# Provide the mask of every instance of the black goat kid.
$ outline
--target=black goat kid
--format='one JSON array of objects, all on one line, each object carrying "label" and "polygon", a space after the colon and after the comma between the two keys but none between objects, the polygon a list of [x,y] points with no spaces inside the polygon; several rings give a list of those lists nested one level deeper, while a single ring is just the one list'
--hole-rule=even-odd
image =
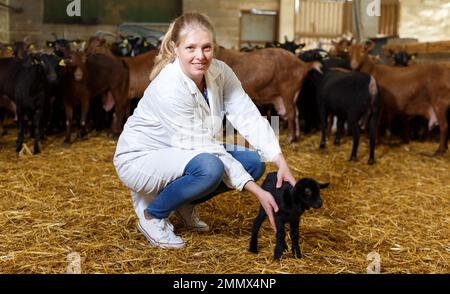
[{"label": "black goat kid", "polygon": [[[261,187],[273,195],[280,210],[275,215],[275,220],[277,232],[276,235],[276,244],[274,252],[274,259],[280,259],[284,250],[288,249],[285,239],[286,235],[285,230],[285,224],[290,223],[290,236],[292,243],[292,252],[294,257],[301,258],[301,253],[299,245],[299,228],[300,218],[304,211],[313,208],[320,208],[322,205],[322,199],[320,195],[320,190],[328,187],[329,183],[322,184],[310,178],[303,178],[297,182],[294,187],[285,181],[280,189],[276,189],[277,175],[276,171],[268,174]],[[258,253],[258,245],[257,240],[260,227],[267,215],[264,209],[260,207],[259,213],[253,225],[249,251],[254,253]]]}]

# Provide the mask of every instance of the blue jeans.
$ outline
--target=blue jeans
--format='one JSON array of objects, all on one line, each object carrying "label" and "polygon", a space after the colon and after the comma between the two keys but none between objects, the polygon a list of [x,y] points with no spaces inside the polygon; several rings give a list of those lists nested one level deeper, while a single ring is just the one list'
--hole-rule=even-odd
[{"label": "blue jeans", "polygon": [[[183,175],[166,186],[155,198],[145,210],[154,217],[159,219],[168,217],[170,213],[186,203],[197,204],[204,202],[219,194],[230,190],[223,181],[224,167],[220,159],[214,155],[207,153],[201,153],[193,158],[186,166]],[[264,174],[265,166],[257,152],[247,149],[240,151],[228,151],[232,156],[242,164],[245,169],[253,178],[256,182]]]}]

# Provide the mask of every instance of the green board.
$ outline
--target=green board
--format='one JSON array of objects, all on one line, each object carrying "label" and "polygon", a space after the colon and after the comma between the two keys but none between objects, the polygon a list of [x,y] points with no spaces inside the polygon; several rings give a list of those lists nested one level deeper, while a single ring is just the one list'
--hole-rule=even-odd
[{"label": "green board", "polygon": [[103,24],[116,25],[126,22],[165,23],[170,22],[182,13],[182,0],[113,0],[79,0],[81,8],[81,16],[68,16],[66,11],[69,4],[74,1],[68,0],[44,0],[44,23],[86,24]]}]

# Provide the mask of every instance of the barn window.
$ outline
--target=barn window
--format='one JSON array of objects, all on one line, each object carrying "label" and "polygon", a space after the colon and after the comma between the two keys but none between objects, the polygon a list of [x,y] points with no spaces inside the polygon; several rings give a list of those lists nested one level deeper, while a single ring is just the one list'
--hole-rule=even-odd
[{"label": "barn window", "polygon": [[276,11],[259,10],[253,9],[254,10],[241,11],[240,28],[240,48],[249,44],[256,45],[264,46],[266,42],[274,42],[277,38],[277,33],[278,29],[277,25],[278,21],[278,12]]}]

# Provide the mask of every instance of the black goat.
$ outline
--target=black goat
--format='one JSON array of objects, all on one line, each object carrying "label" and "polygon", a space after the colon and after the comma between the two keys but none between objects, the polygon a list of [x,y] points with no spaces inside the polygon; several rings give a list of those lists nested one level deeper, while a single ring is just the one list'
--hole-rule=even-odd
[{"label": "black goat", "polygon": [[[277,175],[276,171],[268,174],[261,187],[272,194],[279,208],[278,212],[275,215],[275,220],[277,232],[276,235],[276,244],[274,252],[274,259],[280,259],[284,250],[288,249],[285,239],[285,224],[290,223],[290,235],[292,243],[292,252],[295,258],[301,258],[301,253],[299,245],[299,228],[300,218],[304,211],[313,208],[320,208],[322,205],[322,199],[320,195],[320,190],[328,187],[329,183],[322,184],[310,178],[303,178],[297,182],[294,187],[285,181],[280,189],[276,189]],[[249,248],[250,252],[257,253],[258,249],[257,239],[259,230],[262,223],[265,219],[267,215],[264,209],[260,207],[259,213],[253,224],[252,234]]]},{"label": "black goat", "polygon": [[40,142],[43,136],[44,122],[43,117],[48,91],[52,85],[58,82],[56,71],[58,64],[56,56],[47,54],[35,54],[27,56],[22,63],[17,75],[15,85],[15,101],[17,105],[17,113],[19,130],[16,145],[16,152],[20,152],[23,146],[26,126],[25,116],[27,115],[28,119],[32,121],[34,141],[34,154],[40,153]]},{"label": "black goat", "polygon": [[325,132],[327,125],[327,118],[330,113],[338,116],[338,124],[335,141],[335,145],[339,145],[340,141],[340,130],[343,126],[344,121],[347,121],[348,125],[352,132],[353,138],[353,144],[350,161],[356,160],[360,136],[360,130],[359,121],[363,119],[363,128],[368,124],[369,128],[370,142],[370,152],[368,164],[375,163],[374,152],[376,136],[376,127],[380,111],[380,98],[377,84],[375,80],[372,76],[358,72],[346,72],[335,70],[325,70],[322,76],[317,72],[313,72],[313,77],[317,90],[317,98],[319,109],[322,131],[322,136],[320,144],[320,149],[325,148]]},{"label": "black goat", "polygon": [[[314,72],[310,72],[307,76],[297,99],[297,106],[300,118],[302,118],[304,122],[304,129],[305,133],[308,133],[315,129],[320,130],[320,119],[319,108],[316,95],[317,90],[312,77]],[[298,56],[302,61],[306,62],[317,61],[321,62],[323,71],[326,71],[337,68],[351,70],[350,64],[350,60],[336,57],[330,57],[328,52],[322,49],[313,49],[311,50],[303,51]],[[331,125],[330,130],[331,132]]]}]

